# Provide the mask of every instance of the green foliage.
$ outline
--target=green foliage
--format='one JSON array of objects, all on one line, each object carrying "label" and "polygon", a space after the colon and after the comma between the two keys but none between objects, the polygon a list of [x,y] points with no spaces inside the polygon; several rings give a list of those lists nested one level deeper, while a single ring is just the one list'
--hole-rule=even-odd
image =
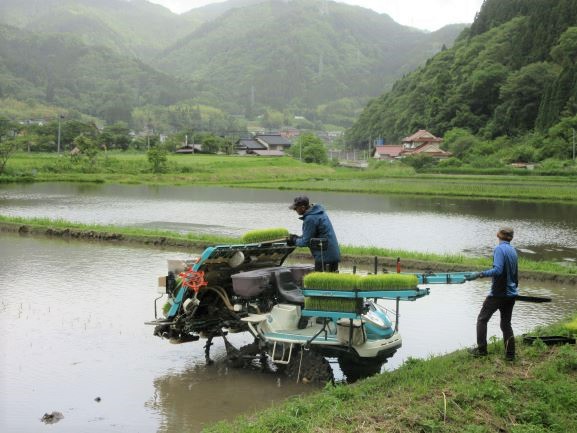
[{"label": "green foliage", "polygon": [[168,160],[167,156],[167,152],[165,148],[161,146],[155,146],[150,148],[147,152],[147,158],[151,168],[152,173],[157,174],[165,172],[167,168],[167,164]]},{"label": "green foliage", "polygon": [[[387,141],[393,142],[419,129],[425,128],[438,136],[445,136],[445,145],[462,163],[478,168],[498,167],[509,161],[535,161],[551,158],[568,158],[568,147],[560,141],[567,138],[568,128],[577,112],[577,67],[575,61],[577,50],[577,9],[573,1],[527,0],[486,0],[469,32],[463,34],[452,48],[439,53],[429,60],[425,66],[396,82],[391,91],[370,102],[346,135],[347,142],[363,149],[372,137],[385,137]],[[426,161],[407,161],[419,170],[432,169]],[[543,136],[539,143],[531,138],[535,130]],[[508,141],[499,140],[503,136],[508,137]]]},{"label": "green foliage", "polygon": [[286,228],[269,228],[265,229],[258,229],[247,232],[240,238],[243,243],[257,243],[274,240],[285,239],[288,237],[289,233]]},{"label": "green foliage", "polygon": [[[320,116],[327,121],[346,126],[351,123],[353,111],[346,111],[347,102],[328,109],[328,104],[344,99],[355,101],[350,107],[378,94],[406,71],[414,69],[433,52],[439,51],[444,44],[451,45],[462,26],[451,27],[437,33],[418,32],[395,23],[388,17],[369,10],[329,1],[325,9],[318,1],[294,0],[289,2],[262,2],[249,7],[238,7],[219,17],[218,25],[205,25],[164,52],[155,65],[166,72],[204,83],[203,90],[212,99],[227,100],[234,112],[244,114],[249,118],[258,113],[265,113],[265,123],[271,127],[277,127],[283,118],[286,107],[291,106],[294,115],[304,116],[314,124]],[[382,43],[394,39],[395,44]]]},{"label": "green foliage", "polygon": [[311,163],[324,164],[328,163],[328,155],[327,150],[322,140],[312,133],[307,133],[300,135],[290,148],[289,152],[294,158],[298,158],[307,163]]}]

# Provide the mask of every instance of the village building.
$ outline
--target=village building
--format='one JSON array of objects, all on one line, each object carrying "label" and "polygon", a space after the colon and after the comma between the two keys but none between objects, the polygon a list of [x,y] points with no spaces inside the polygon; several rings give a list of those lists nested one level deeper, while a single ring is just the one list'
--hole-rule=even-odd
[{"label": "village building", "polygon": [[452,153],[444,150],[440,147],[444,139],[435,136],[426,130],[419,130],[413,134],[402,139],[400,145],[395,145],[389,144],[376,146],[373,155],[374,159],[387,160],[394,160],[415,155],[426,155],[438,159],[443,159],[451,157]]},{"label": "village building", "polygon": [[238,154],[245,155],[272,156],[284,156],[287,149],[291,146],[291,142],[280,134],[257,134],[251,138],[244,138],[237,141],[235,149]]}]

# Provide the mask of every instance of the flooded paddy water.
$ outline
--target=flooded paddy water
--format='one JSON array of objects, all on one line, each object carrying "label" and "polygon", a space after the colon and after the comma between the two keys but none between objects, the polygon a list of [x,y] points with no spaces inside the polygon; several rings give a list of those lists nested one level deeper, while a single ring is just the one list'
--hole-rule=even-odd
[{"label": "flooded paddy water", "polygon": [[[190,258],[191,253],[101,243],[0,234],[0,432],[24,433],[48,430],[61,433],[94,432],[196,432],[209,423],[269,407],[291,396],[313,392],[317,388],[293,383],[283,377],[258,371],[229,369],[223,361],[224,345],[218,340],[212,350],[215,365],[205,366],[203,341],[175,345],[152,335],[153,328],[143,323],[154,318],[157,277],[166,273],[166,259]],[[311,200],[326,205],[341,243],[350,245],[373,246],[424,252],[490,256],[497,227],[504,224],[516,227],[515,244],[523,255],[541,259],[569,262],[577,261],[577,207],[572,205],[527,203],[504,201],[413,198],[317,192],[310,194]],[[0,215],[57,218],[89,224],[108,224],[239,236],[251,228],[284,227],[299,234],[301,221],[287,207],[297,192],[217,188],[57,184],[33,184],[29,185],[0,185]],[[399,328],[404,345],[385,366],[384,371],[395,369],[409,357],[423,358],[473,345],[475,337],[475,319],[489,284],[479,280],[461,285],[431,285],[431,294],[420,301],[401,303]],[[523,294],[553,297],[552,304],[516,304],[513,325],[517,335],[575,312],[577,297],[575,287],[522,281]],[[61,412],[64,418],[49,426],[41,422],[44,413]],[[230,341],[239,346],[251,341],[248,335],[232,335]],[[489,326],[490,335],[500,335],[497,318]],[[342,379],[342,374],[335,364],[336,379]]]},{"label": "flooded paddy water", "polygon": [[[496,229],[502,225],[511,225],[516,229],[515,244],[521,254],[532,258],[574,263],[577,259],[577,206],[565,204],[440,198],[390,196],[321,192],[310,192],[312,202],[321,203],[327,208],[340,242],[347,245],[379,247],[431,253],[460,253],[473,256],[490,255],[495,243]],[[56,218],[88,224],[107,224],[235,236],[239,236],[249,230],[270,227],[285,227],[295,233],[300,232],[300,220],[287,207],[298,192],[271,190],[239,189],[209,187],[125,185],[107,185],[56,183],[22,185],[0,185],[0,214],[11,216]]]},{"label": "flooded paddy water", "polygon": [[[313,392],[317,388],[295,384],[283,377],[258,371],[229,369],[223,361],[224,345],[218,340],[212,352],[216,365],[205,366],[203,341],[175,345],[152,335],[152,327],[143,325],[145,321],[153,319],[157,277],[166,273],[166,259],[189,258],[192,254],[101,243],[37,238],[0,234],[0,432],[25,433],[47,430],[62,433],[93,432],[156,432],[169,433],[200,431],[206,424],[269,407],[295,395]],[[414,302],[401,303],[400,331],[404,345],[384,367],[385,372],[398,367],[409,357],[426,357],[470,346],[474,343],[475,319],[488,287],[488,280],[479,280],[460,285],[431,285],[431,295]],[[547,304],[517,303],[512,324],[518,335],[538,326],[558,320],[575,311],[577,296],[575,288],[542,283],[522,282],[523,293],[552,297],[554,302]],[[41,422],[42,415],[60,411],[64,418],[48,427]],[[251,340],[248,335],[233,335],[230,341],[240,346]],[[489,329],[489,335],[500,335],[497,319],[492,319]],[[335,364],[335,375],[342,380],[342,375]]]}]

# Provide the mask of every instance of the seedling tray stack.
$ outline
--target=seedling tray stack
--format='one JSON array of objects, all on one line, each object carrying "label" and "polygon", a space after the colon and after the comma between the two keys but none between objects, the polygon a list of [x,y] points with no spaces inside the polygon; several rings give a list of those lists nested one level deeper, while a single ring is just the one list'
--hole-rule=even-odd
[{"label": "seedling tray stack", "polygon": [[429,294],[429,289],[420,289],[416,286],[419,282],[418,276],[403,274],[390,274],[362,276],[354,274],[339,274],[314,272],[305,276],[303,293],[305,297],[305,306],[302,312],[303,316],[325,317],[334,319],[343,318],[357,319],[363,312],[363,299],[368,298],[374,298],[398,300],[414,300]]}]

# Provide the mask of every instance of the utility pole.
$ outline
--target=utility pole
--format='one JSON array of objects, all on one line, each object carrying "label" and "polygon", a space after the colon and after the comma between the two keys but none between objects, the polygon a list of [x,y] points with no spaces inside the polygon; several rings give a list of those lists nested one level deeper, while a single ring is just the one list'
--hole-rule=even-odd
[{"label": "utility pole", "polygon": [[570,128],[573,129],[573,164],[575,164],[575,128]]},{"label": "utility pole", "polygon": [[61,148],[61,118],[62,120],[64,116],[63,115],[59,115],[58,118],[58,123],[57,142],[57,152],[59,155]]}]

